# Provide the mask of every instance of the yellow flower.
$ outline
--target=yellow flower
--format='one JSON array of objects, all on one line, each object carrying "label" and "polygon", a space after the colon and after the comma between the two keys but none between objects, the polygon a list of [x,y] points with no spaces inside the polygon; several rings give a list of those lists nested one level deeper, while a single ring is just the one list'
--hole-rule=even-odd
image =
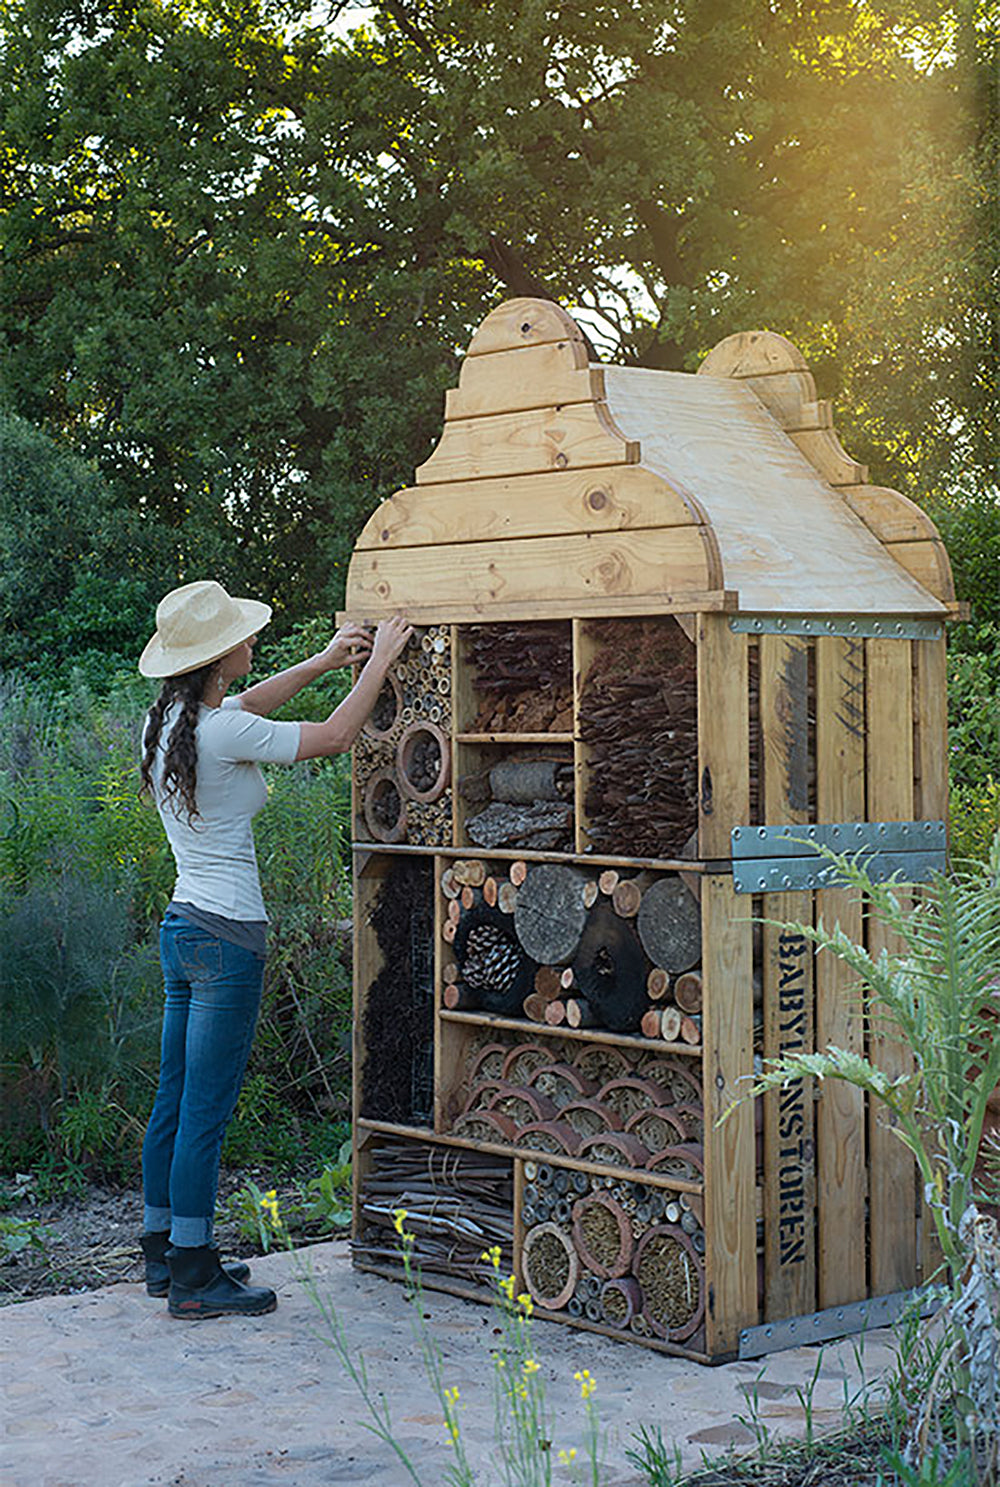
[{"label": "yellow flower", "polygon": [[588,1370],[584,1369],[583,1371],[577,1371],[574,1375],[574,1379],[580,1383],[581,1398],[585,1400],[589,1399],[595,1391],[597,1382],[593,1379]]},{"label": "yellow flower", "polygon": [[498,1281],[499,1288],[509,1301],[513,1299],[515,1284],[515,1277],[512,1275]]},{"label": "yellow flower", "polygon": [[567,1450],[561,1448],[558,1453],[558,1458],[561,1464],[566,1465],[570,1465],[577,1455],[577,1448],[572,1447]]},{"label": "yellow flower", "polygon": [[526,1375],[529,1375],[539,1371],[540,1365],[533,1359],[528,1358],[523,1365],[523,1370]]},{"label": "yellow flower", "polygon": [[530,1318],[533,1313],[534,1305],[532,1298],[529,1293],[525,1292],[519,1294],[517,1299],[525,1314],[525,1316]]},{"label": "yellow flower", "polygon": [[456,1404],[460,1396],[460,1392],[457,1386],[450,1388],[445,1388],[444,1393],[445,1399],[452,1405]]},{"label": "yellow flower", "polygon": [[499,1355],[495,1355],[495,1364],[498,1369],[504,1369],[506,1365],[505,1359]]},{"label": "yellow flower", "polygon": [[403,1235],[403,1223],[408,1215],[408,1211],[402,1208],[395,1211],[394,1216],[394,1227],[397,1233],[401,1236]]},{"label": "yellow flower", "polygon": [[480,1255],[480,1259],[491,1264],[495,1270],[499,1269],[501,1258],[501,1251],[500,1246],[494,1245]]}]

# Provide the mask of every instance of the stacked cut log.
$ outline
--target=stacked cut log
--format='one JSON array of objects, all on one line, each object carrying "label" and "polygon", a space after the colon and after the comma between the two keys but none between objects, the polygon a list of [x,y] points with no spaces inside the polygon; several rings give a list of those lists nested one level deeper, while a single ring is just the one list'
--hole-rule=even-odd
[{"label": "stacked cut log", "polygon": [[469,804],[481,808],[466,818],[465,831],[473,844],[487,849],[500,847],[526,851],[571,851],[573,847],[573,807],[574,773],[571,753],[538,754],[521,752],[512,755],[488,769],[464,777],[459,784],[460,793]]},{"label": "stacked cut log", "polygon": [[591,850],[607,854],[652,858],[678,856],[697,827],[697,683],[695,646],[672,618],[656,620],[600,621],[586,628],[598,650],[584,680],[579,705],[579,735],[588,748],[585,811]]},{"label": "stacked cut log", "polygon": [[[701,1043],[701,907],[687,879],[698,875],[641,873],[630,876],[560,863],[528,864],[520,861],[493,865],[477,859],[456,862],[442,874],[440,886],[445,899],[444,939],[462,951],[446,961],[444,1004],[447,1009],[502,1011],[548,1027],[601,1028],[694,1047]],[[472,934],[462,929],[467,914],[483,919],[486,905],[497,910],[493,922]],[[514,998],[514,983],[526,988],[519,1002]]]},{"label": "stacked cut log", "polygon": [[382,968],[367,990],[362,1018],[364,1046],[367,1051],[361,1073],[361,1114],[367,1118],[430,1126],[434,1091],[427,1084],[427,1072],[433,1064],[433,963],[429,954],[415,955],[415,948],[433,944],[433,864],[408,858],[394,858],[391,863],[373,905],[370,920],[381,954]]},{"label": "stacked cut log", "polygon": [[405,1231],[413,1235],[412,1259],[424,1272],[443,1274],[467,1281],[489,1282],[494,1274],[491,1263],[482,1259],[484,1251],[499,1246],[501,1272],[508,1273],[513,1267],[513,1175],[510,1161],[485,1153],[428,1148],[411,1142],[387,1141],[375,1148],[370,1167],[360,1186],[359,1237],[352,1241],[353,1258],[366,1264],[397,1265],[401,1262],[401,1240],[395,1228],[395,1215],[401,1208],[406,1211]]},{"label": "stacked cut log", "polygon": [[[450,846],[452,835],[452,800],[450,787],[432,802],[410,801],[397,764],[397,748],[402,734],[415,722],[428,722],[447,735],[451,728],[451,633],[448,625],[418,627],[382,688],[370,717],[353,747],[354,781],[363,816],[357,830],[359,840],[396,841],[403,839],[415,845]],[[368,784],[377,776],[386,778],[395,788],[391,792],[387,784],[373,791]]]},{"label": "stacked cut log", "polygon": [[470,627],[467,633],[467,658],[473,673],[473,685],[479,697],[479,707],[470,731],[512,733],[571,733],[573,728],[572,687],[572,648],[570,624],[564,622],[533,622],[521,624]]},{"label": "stacked cut log", "polygon": [[523,1231],[522,1264],[525,1287],[540,1307],[632,1335],[695,1343],[700,1334],[705,1305],[703,1202],[700,1192],[676,1192],[623,1178],[609,1184],[607,1179],[540,1159],[525,1161],[520,1216]]}]

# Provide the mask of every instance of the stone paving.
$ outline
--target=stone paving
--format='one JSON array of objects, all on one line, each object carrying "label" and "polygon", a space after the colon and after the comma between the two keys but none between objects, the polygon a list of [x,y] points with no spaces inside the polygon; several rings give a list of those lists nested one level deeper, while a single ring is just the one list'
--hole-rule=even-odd
[{"label": "stone paving", "polygon": [[[135,1284],[32,1301],[0,1310],[0,1383],[4,1403],[0,1487],[326,1487],[326,1483],[400,1487],[411,1481],[391,1452],[364,1429],[362,1405],[336,1357],[317,1335],[322,1323],[303,1282],[307,1263],[320,1289],[334,1301],[351,1341],[363,1350],[371,1381],[389,1394],[397,1436],[417,1465],[425,1487],[441,1487],[448,1459],[442,1416],[414,1352],[411,1309],[399,1285],[351,1270],[345,1243],[336,1241],[296,1254],[274,1254],[254,1262],[254,1278],[279,1291],[278,1312],[260,1319],[179,1322]],[[597,1380],[596,1400],[607,1435],[606,1487],[640,1487],[647,1481],[624,1457],[640,1424],[661,1427],[665,1441],[676,1441],[687,1465],[753,1444],[746,1393],[756,1391],[758,1417],[776,1437],[802,1435],[806,1419],[799,1391],[819,1368],[811,1403],[814,1430],[837,1428],[844,1399],[862,1383],[854,1344],[849,1341],[712,1369],[541,1321],[533,1333],[553,1415],[554,1450],[580,1443],[583,1416],[574,1372],[586,1367]],[[494,1458],[491,1345],[495,1324],[489,1309],[429,1291],[423,1306],[443,1351],[445,1381],[460,1388],[463,1438],[484,1483],[498,1480]],[[877,1332],[865,1339],[863,1373],[873,1388],[891,1360],[891,1333]],[[556,1465],[554,1483],[571,1482],[570,1471]]]}]

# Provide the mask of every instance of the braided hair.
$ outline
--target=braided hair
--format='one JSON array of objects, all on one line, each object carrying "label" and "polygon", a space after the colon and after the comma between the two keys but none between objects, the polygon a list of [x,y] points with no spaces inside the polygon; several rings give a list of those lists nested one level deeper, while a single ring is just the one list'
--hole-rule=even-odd
[{"label": "braided hair", "polygon": [[159,696],[148,713],[144,736],[144,751],[140,769],[141,782],[140,793],[154,795],[152,770],[166,711],[176,702],[181,703],[181,711],[170,732],[166,748],[161,785],[165,799],[179,801],[189,821],[199,814],[196,802],[196,777],[197,755],[195,730],[199,719],[199,707],[208,680],[217,662],[212,662],[194,671],[166,678]]}]

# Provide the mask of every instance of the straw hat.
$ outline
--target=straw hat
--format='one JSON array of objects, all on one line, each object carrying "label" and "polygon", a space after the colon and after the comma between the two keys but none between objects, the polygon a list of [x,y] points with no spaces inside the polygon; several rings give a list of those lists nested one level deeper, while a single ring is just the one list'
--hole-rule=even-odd
[{"label": "straw hat", "polygon": [[155,633],[145,648],[138,664],[142,675],[158,678],[185,674],[222,657],[263,627],[271,618],[272,608],[257,600],[231,598],[217,581],[203,580],[187,584],[168,593],[157,607]]}]

